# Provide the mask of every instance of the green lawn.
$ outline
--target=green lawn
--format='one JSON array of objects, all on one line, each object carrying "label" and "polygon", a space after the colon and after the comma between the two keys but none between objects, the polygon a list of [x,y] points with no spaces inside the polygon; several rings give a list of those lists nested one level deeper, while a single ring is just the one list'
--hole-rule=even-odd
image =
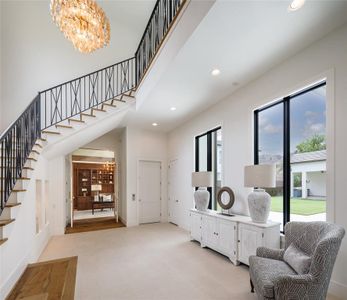
[{"label": "green lawn", "polygon": [[[311,215],[320,213],[324,213],[326,210],[326,201],[322,200],[307,199],[297,198],[291,198],[290,203],[290,209],[292,214],[305,215]],[[272,197],[271,206],[271,211],[276,212],[283,212],[283,199],[280,195],[279,197]]]}]

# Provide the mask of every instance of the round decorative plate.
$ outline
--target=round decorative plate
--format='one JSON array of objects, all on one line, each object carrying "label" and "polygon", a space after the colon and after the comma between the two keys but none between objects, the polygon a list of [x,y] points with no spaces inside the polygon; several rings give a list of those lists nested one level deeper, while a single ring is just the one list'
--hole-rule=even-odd
[{"label": "round decorative plate", "polygon": [[[235,201],[235,198],[234,193],[231,188],[227,187],[222,187],[219,191],[217,195],[217,199],[218,203],[222,209],[227,210],[229,210],[233,205]],[[222,201],[222,194],[226,192],[229,196],[229,201],[226,203]]]}]

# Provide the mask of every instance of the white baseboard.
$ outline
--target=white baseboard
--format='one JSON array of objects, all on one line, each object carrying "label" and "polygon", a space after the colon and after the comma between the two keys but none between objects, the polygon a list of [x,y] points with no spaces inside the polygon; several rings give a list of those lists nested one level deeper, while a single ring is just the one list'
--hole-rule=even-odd
[{"label": "white baseboard", "polygon": [[333,280],[331,280],[330,283],[328,293],[338,297],[342,299],[347,295],[347,285],[345,285],[341,283],[337,282]]},{"label": "white baseboard", "polygon": [[127,226],[126,221],[127,220],[125,220],[121,217],[119,215],[119,220],[126,226]]}]

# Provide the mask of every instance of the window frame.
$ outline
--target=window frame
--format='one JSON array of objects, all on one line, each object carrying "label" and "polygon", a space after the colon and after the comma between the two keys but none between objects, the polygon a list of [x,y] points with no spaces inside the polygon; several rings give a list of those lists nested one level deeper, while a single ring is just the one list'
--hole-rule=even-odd
[{"label": "window frame", "polygon": [[[213,164],[212,159],[213,161],[212,140],[212,134],[217,132],[218,130],[222,130],[222,126],[218,126],[214,128],[196,136],[195,137],[195,172],[199,172],[199,161],[200,157],[199,152],[199,138],[206,136],[207,138],[207,171],[212,171]],[[208,187],[207,189],[210,194],[210,199],[213,199],[213,195],[212,191],[213,191],[212,187]],[[212,209],[212,201],[209,201],[209,204],[208,209]],[[214,183],[216,183],[216,174],[214,174]],[[195,188],[196,190],[199,188]]]},{"label": "window frame", "polygon": [[254,118],[253,116],[254,124],[254,163],[255,165],[259,164],[259,113],[272,107],[276,105],[283,104],[283,232],[286,223],[290,222],[290,188],[291,184],[290,147],[290,104],[291,100],[299,96],[321,87],[327,85],[326,79],[310,86],[292,94],[291,94],[258,109],[254,110]]}]

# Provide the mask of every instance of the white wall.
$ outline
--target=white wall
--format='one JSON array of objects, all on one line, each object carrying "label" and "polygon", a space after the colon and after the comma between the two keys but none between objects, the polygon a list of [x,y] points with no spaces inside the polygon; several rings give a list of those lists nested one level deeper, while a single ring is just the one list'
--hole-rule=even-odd
[{"label": "white wall", "polygon": [[[118,18],[111,18],[111,41],[109,46],[89,54],[83,54],[75,50],[72,45],[63,35],[51,19],[48,0],[34,1],[5,0],[0,2],[1,8],[1,24],[0,28],[1,54],[1,88],[0,100],[1,106],[0,131],[4,130],[10,123],[14,121],[39,92],[53,86],[115,63],[133,56],[145,25],[141,23],[136,18],[125,23]],[[109,9],[108,14],[112,16],[114,7],[111,2],[101,3]],[[148,15],[140,17],[146,21]],[[16,103],[16,105],[7,105],[10,103]],[[138,4],[142,7],[147,4]],[[122,7],[123,3],[117,6]],[[131,24],[136,24],[135,28]]]},{"label": "white wall", "polygon": [[67,211],[66,194],[66,171],[65,156],[62,155],[48,161],[49,176],[50,188],[50,204],[49,211],[51,222],[51,231],[53,235],[59,235],[64,234],[65,230],[66,222]]},{"label": "white wall", "polygon": [[[327,112],[328,154],[327,167],[327,186],[328,190],[327,217],[329,221],[335,222],[347,228],[347,220],[344,213],[347,209],[346,192],[345,186],[347,181],[347,161],[344,156],[347,151],[346,129],[347,125],[346,117],[347,107],[347,26],[345,26],[327,36],[281,64],[246,86],[240,89],[223,101],[212,107],[187,123],[174,130],[169,134],[168,143],[168,159],[179,158],[179,171],[178,177],[179,196],[183,204],[181,227],[189,229],[188,209],[192,207],[193,190],[190,185],[190,179],[191,173],[194,169],[194,136],[218,125],[222,125],[223,137],[223,184],[232,188],[236,195],[236,202],[233,211],[237,213],[248,214],[246,199],[249,190],[243,187],[243,169],[245,165],[253,163],[253,110],[261,106],[323,78],[327,77],[327,93],[328,103]],[[344,238],[332,278],[331,292],[344,297],[347,293],[347,274],[344,269],[347,264],[347,238]]]},{"label": "white wall", "polygon": [[[127,206],[127,226],[134,226],[139,224],[138,219],[138,188],[137,184],[138,172],[138,164],[139,160],[145,160],[160,161],[162,164],[162,188],[161,215],[162,213],[161,222],[167,222],[167,138],[166,134],[157,132],[128,127],[126,131],[127,141],[126,149],[127,148],[126,158],[127,164],[126,184]],[[135,200],[131,199],[133,194],[135,194]]]},{"label": "white wall", "polygon": [[[39,256],[46,245],[50,236],[51,216],[48,216],[48,222],[44,224],[41,231],[36,235],[36,180],[41,180],[44,190],[44,183],[48,178],[47,162],[44,157],[40,156],[33,172],[30,176],[31,180],[27,184],[25,193],[21,193],[20,200],[22,204],[14,209],[14,217],[16,221],[6,226],[6,234],[9,240],[0,247],[0,299],[4,299],[21,274],[28,263],[36,262]],[[43,203],[51,199],[45,199],[46,195],[43,189]]]},{"label": "white wall", "polygon": [[307,182],[307,188],[310,189],[310,196],[326,196],[326,173],[324,172],[308,172],[307,175],[308,184]]}]

